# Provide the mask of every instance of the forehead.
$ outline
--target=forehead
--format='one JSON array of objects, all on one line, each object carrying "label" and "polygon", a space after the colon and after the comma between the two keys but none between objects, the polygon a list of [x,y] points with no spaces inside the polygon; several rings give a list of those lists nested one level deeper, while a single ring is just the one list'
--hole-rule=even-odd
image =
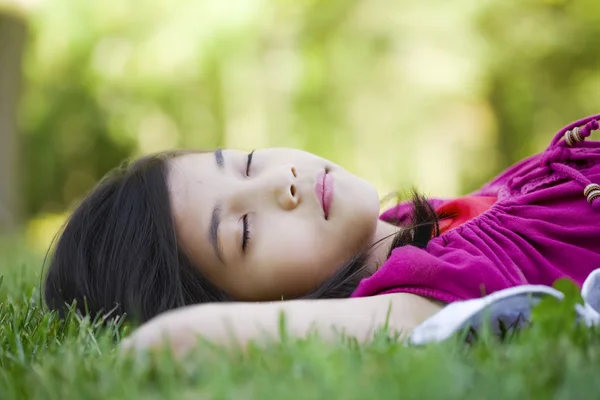
[{"label": "forehead", "polygon": [[207,180],[217,172],[213,153],[192,153],[182,155],[169,160],[168,165],[168,169],[167,180],[169,192],[172,198],[173,205],[191,193],[194,193],[202,183],[207,183]]},{"label": "forehead", "polygon": [[217,187],[219,183],[218,177],[220,173],[216,163],[214,153],[192,153],[173,158],[169,161],[167,179],[172,212],[179,241],[186,249],[196,248],[203,240],[204,231],[208,225],[212,208],[216,201]]}]

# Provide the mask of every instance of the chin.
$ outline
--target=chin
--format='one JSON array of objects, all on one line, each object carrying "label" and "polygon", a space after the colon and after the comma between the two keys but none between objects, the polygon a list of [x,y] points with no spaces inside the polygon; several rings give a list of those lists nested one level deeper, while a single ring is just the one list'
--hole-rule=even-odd
[{"label": "chin", "polygon": [[376,220],[378,219],[380,210],[380,201],[379,196],[374,186],[366,181],[362,181],[364,182],[360,191],[364,209],[366,213],[371,214],[371,217]]},{"label": "chin", "polygon": [[380,211],[380,201],[376,189],[370,184],[366,183],[357,194],[354,200],[354,204],[356,227],[365,232],[365,238],[370,238],[376,229]]},{"label": "chin", "polygon": [[363,179],[344,170],[340,170],[333,176],[336,181],[335,192],[337,195],[332,206],[331,217],[332,219],[340,216],[353,227],[362,230],[368,230],[371,225],[374,231],[379,216],[380,208],[380,200],[376,189],[371,183]]}]

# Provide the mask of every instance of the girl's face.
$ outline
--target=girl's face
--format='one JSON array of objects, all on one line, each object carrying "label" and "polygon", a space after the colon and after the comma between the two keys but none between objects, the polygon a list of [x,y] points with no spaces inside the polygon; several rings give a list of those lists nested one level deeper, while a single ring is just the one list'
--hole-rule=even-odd
[{"label": "girl's face", "polygon": [[256,151],[250,154],[232,150],[217,151],[212,153],[182,155],[169,161],[168,181],[173,214],[179,242],[197,267],[211,282],[238,300],[251,301],[275,300],[300,296],[319,286],[355,254],[373,242],[379,213],[379,198],[373,186],[331,162],[304,151],[274,148]]}]

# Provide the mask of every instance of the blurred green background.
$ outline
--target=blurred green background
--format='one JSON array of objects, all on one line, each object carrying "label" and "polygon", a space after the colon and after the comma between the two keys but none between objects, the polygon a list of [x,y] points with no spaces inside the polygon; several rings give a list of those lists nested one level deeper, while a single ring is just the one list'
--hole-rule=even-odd
[{"label": "blurred green background", "polygon": [[44,249],[66,215],[103,174],[126,158],[173,147],[200,148],[229,147],[248,149],[270,146],[287,146],[305,149],[334,161],[374,183],[382,194],[415,186],[429,195],[450,196],[469,192],[518,159],[545,148],[556,130],[575,119],[600,112],[600,2],[594,0],[273,0],[0,0],[0,223],[5,233],[20,234],[35,248]]}]

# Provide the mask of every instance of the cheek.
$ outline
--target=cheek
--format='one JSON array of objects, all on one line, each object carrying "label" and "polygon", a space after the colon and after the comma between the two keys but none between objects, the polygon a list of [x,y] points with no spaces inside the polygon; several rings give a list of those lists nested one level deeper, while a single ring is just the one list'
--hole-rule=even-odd
[{"label": "cheek", "polygon": [[311,290],[330,277],[349,256],[340,254],[339,239],[328,238],[317,225],[306,220],[290,220],[288,224],[279,225],[282,229],[275,229],[274,223],[270,232],[255,249],[257,257],[252,262],[253,276],[251,277],[256,287],[272,296],[284,295],[288,296],[301,295]]},{"label": "cheek", "polygon": [[342,219],[336,228],[334,233],[330,233],[322,240],[328,244],[330,252],[337,253],[339,258],[343,257],[343,261],[373,243],[377,226],[378,217],[379,213],[377,208],[372,209],[366,208],[356,207]]},{"label": "cheek", "polygon": [[257,254],[264,265],[270,265],[269,269],[286,271],[305,270],[327,257],[326,249],[329,245],[324,243],[326,239],[322,228],[312,220],[292,217],[282,216],[266,224],[267,228],[259,247],[257,246]]},{"label": "cheek", "polygon": [[275,265],[268,272],[269,277],[264,282],[269,282],[269,286],[276,291],[275,296],[285,295],[286,297],[304,295],[317,287],[333,275],[339,267],[335,262],[328,260],[327,254],[321,254],[314,250],[310,252],[296,252],[292,253],[286,262]]}]

